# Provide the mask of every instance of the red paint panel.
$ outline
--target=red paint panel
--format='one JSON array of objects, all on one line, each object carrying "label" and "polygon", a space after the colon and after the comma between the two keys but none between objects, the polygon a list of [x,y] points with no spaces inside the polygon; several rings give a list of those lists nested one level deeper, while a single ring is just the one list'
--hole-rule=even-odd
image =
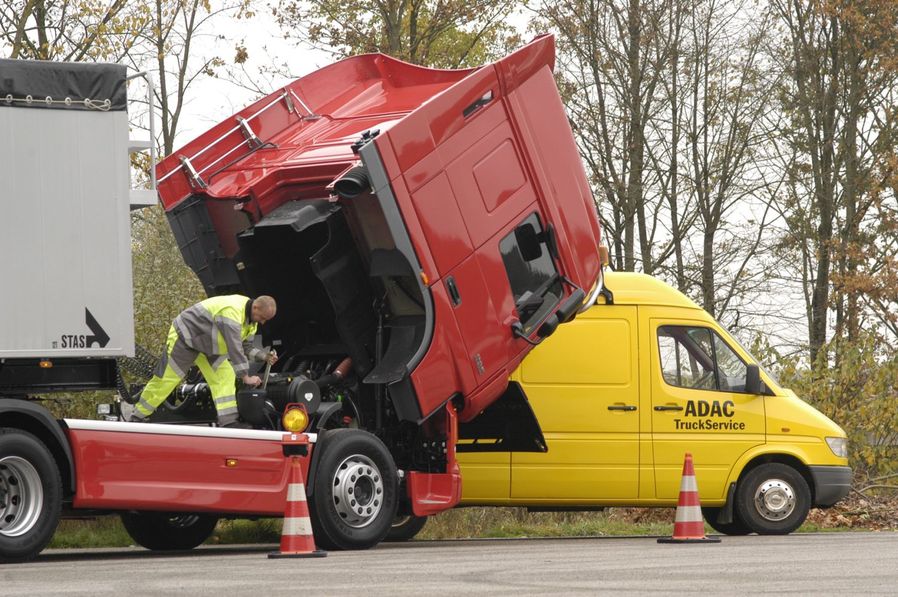
[{"label": "red paint panel", "polygon": [[[471,240],[475,247],[479,247],[514,220],[524,207],[535,200],[533,189],[525,180],[522,166],[514,148],[513,133],[509,123],[505,120],[482,138],[471,145],[446,167],[446,171],[462,211],[465,215]],[[490,166],[504,164],[506,168],[490,170]],[[464,139],[454,138],[451,143],[463,143]]]},{"label": "red paint panel", "polygon": [[438,283],[431,290],[435,311],[435,333],[427,352],[420,363],[410,375],[424,416],[430,414],[456,392],[467,393],[475,388],[476,382],[472,366],[469,358],[448,297],[442,284]]},{"label": "red paint panel", "polygon": [[492,213],[526,183],[518,156],[510,139],[506,139],[473,167],[473,174],[487,213]]},{"label": "red paint panel", "polygon": [[445,173],[441,173],[416,191],[412,197],[418,217],[437,267],[438,275],[442,277],[471,253],[473,249],[462,214],[459,210],[452,188]]},{"label": "red paint panel", "polygon": [[520,131],[520,138],[528,156],[537,181],[538,196],[549,221],[555,224],[565,274],[580,286],[588,290],[597,277],[599,269],[598,254],[599,228],[594,201],[572,133],[551,72],[548,68],[543,68],[521,84],[517,91],[509,95],[509,103],[517,117],[516,121]]},{"label": "red paint panel", "polygon": [[402,178],[400,177],[392,180],[391,187],[413,247],[428,282],[432,284],[439,276],[432,253],[432,248],[428,244],[422,224],[417,215],[412,199]]},{"label": "red paint panel", "polygon": [[[473,255],[454,268],[450,273],[460,296],[460,303],[453,308],[469,359],[469,363],[473,367],[478,385],[488,378],[505,363],[507,351],[506,343],[511,341],[511,331],[499,322],[488,290],[489,286],[480,267],[477,257]],[[448,281],[448,277],[443,279],[444,286]],[[502,281],[506,286],[508,281]]]},{"label": "red paint panel", "polygon": [[414,514],[418,516],[425,516],[439,513],[456,505],[460,502],[462,490],[462,480],[459,466],[456,459],[456,446],[458,438],[458,418],[452,404],[445,404],[444,421],[431,420],[430,423],[437,423],[441,424],[443,434],[446,439],[447,448],[445,473],[424,473],[417,471],[409,471],[407,490]]},{"label": "red paint panel", "polygon": [[[100,431],[69,429],[69,436],[75,462],[77,483],[74,508],[167,510],[279,515],[284,511],[288,470],[280,442],[212,437]],[[226,458],[237,458],[237,467],[225,467]],[[308,471],[308,458],[302,458],[304,476]]]}]

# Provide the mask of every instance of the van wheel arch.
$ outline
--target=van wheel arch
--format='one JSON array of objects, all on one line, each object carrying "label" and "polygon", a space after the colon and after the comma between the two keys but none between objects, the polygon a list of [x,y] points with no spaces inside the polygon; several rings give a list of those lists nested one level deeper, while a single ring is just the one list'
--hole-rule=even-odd
[{"label": "van wheel arch", "polygon": [[749,472],[761,465],[768,463],[779,463],[790,467],[797,471],[804,479],[810,489],[811,495],[811,502],[813,506],[816,499],[814,481],[808,466],[796,457],[791,455],[778,453],[779,454],[765,454],[757,456],[744,466],[737,480],[737,484],[742,481]]},{"label": "van wheel arch", "polygon": [[814,486],[809,470],[799,459],[788,455],[778,454],[758,457],[745,467],[740,475],[733,498],[733,522],[744,526],[744,530],[764,535],[788,534],[797,530],[804,521],[814,502]]}]

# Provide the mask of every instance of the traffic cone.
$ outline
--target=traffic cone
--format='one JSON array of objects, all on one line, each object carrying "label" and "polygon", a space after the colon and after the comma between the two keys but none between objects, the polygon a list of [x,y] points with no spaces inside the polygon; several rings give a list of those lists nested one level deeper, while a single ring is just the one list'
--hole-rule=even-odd
[{"label": "traffic cone", "polygon": [[686,453],[675,520],[673,536],[669,538],[659,538],[658,543],[720,543],[720,537],[707,537],[704,532],[704,525],[691,453]]},{"label": "traffic cone", "polygon": [[327,551],[317,549],[314,540],[310,519],[300,461],[299,456],[290,456],[290,481],[288,485],[285,514],[279,551],[267,554],[269,558],[327,557]]}]

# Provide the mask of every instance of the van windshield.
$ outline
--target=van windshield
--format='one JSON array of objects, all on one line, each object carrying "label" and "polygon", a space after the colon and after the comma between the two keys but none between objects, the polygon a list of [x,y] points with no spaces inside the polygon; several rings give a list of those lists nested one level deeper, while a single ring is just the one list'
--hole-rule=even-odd
[{"label": "van windshield", "polygon": [[774,374],[763,365],[760,360],[753,355],[738,339],[734,334],[724,329],[725,334],[729,340],[739,346],[745,354],[747,354],[750,358],[768,378],[778,385],[782,386],[778,376]]}]

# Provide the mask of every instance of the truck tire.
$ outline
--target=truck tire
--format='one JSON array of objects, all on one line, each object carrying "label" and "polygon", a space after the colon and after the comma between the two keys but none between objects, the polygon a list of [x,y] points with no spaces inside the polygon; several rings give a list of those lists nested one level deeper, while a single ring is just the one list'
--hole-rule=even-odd
[{"label": "truck tire", "polygon": [[57,527],[60,518],[62,497],[62,480],[57,464],[47,447],[34,435],[18,429],[2,428],[0,432],[0,561],[5,562],[23,561],[32,558],[42,551],[50,541]]},{"label": "truck tire", "polygon": [[322,432],[317,449],[321,450],[314,475],[314,490],[309,499],[310,516],[316,543],[325,549],[336,550],[355,550],[371,548],[381,542],[389,532],[396,513],[398,501],[398,475],[392,457],[382,442],[370,433],[355,429],[338,429]]},{"label": "truck tire", "polygon": [[736,536],[746,535],[751,533],[747,526],[739,519],[735,512],[733,514],[733,520],[729,523],[721,523],[716,521],[721,508],[717,507],[702,507],[702,513],[705,520],[714,530],[725,535]]},{"label": "truck tire", "polygon": [[190,550],[201,544],[213,533],[219,518],[210,514],[155,512],[124,512],[120,515],[124,527],[133,540],[139,545],[148,549],[158,551],[181,550]]},{"label": "truck tire", "polygon": [[810,509],[811,497],[809,486],[802,475],[792,467],[779,463],[767,463],[752,469],[740,481],[737,487],[736,514],[749,530],[760,535],[781,535],[788,534],[799,528],[806,518]]},{"label": "truck tire", "polygon": [[422,530],[427,521],[428,517],[421,517],[410,514],[404,515],[397,515],[394,520],[385,540],[391,542],[399,542],[411,540]]}]

